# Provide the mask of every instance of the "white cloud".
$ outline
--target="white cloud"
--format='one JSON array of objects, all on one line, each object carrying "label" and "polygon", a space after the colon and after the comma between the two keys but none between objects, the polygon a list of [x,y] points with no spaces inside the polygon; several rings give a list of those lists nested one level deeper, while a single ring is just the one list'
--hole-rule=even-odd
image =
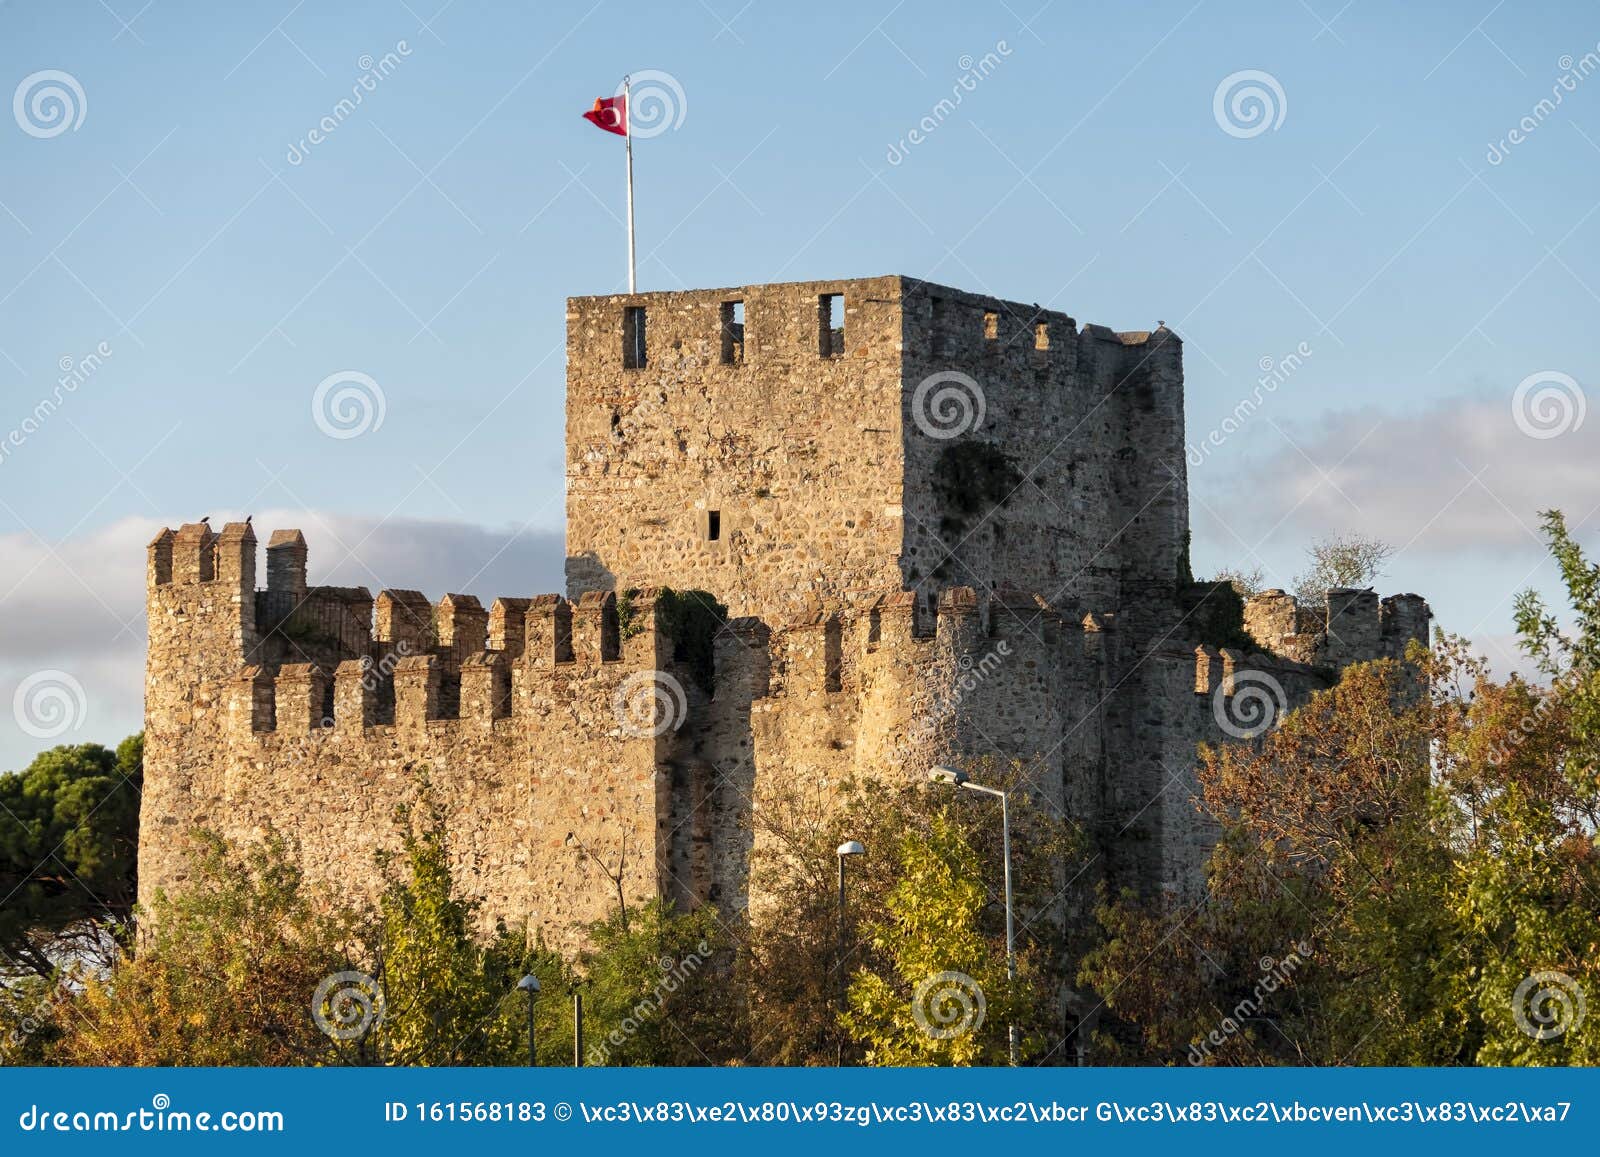
[{"label": "white cloud", "polygon": [[[1539,511],[1561,508],[1575,525],[1600,509],[1600,411],[1576,429],[1545,439],[1527,436],[1514,420],[1510,397],[1469,394],[1441,400],[1414,414],[1400,415],[1373,408],[1332,412],[1312,424],[1284,423],[1268,438],[1278,446],[1264,461],[1242,464],[1225,474],[1221,458],[1192,473],[1191,483],[1199,499],[1193,510],[1197,534],[1256,543],[1267,529],[1276,526],[1268,542],[1303,542],[1342,529],[1356,529],[1388,541],[1403,551],[1450,553],[1467,549],[1540,553]],[[1273,415],[1261,412],[1250,421],[1266,423]]]}]

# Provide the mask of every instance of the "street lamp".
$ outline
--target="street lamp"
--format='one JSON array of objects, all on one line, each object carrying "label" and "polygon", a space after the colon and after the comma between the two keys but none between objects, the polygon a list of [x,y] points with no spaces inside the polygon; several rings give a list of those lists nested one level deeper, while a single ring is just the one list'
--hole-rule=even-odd
[{"label": "street lamp", "polygon": [[[840,844],[836,851],[838,862],[838,958],[840,1015],[845,1011],[847,976],[845,967],[846,949],[846,864],[848,858],[865,854],[864,845],[857,840],[849,840]],[[837,1052],[837,1064],[843,1066],[843,1037],[841,1028]]]},{"label": "street lamp", "polygon": [[535,1002],[540,990],[540,982],[534,974],[527,974],[517,984],[518,989],[526,992],[528,996],[528,1035],[529,1067],[536,1066],[535,1037]]},{"label": "street lamp", "polygon": [[[1004,881],[1006,922],[1007,976],[1014,989],[1016,977],[1012,875],[1009,829],[1009,799],[1007,791],[973,783],[964,772],[948,766],[938,765],[929,770],[929,778],[933,782],[952,786],[999,798],[1002,806]],[[1016,1023],[1008,1024],[1009,1063],[1014,1066],[1018,1065],[1018,1033]]]}]

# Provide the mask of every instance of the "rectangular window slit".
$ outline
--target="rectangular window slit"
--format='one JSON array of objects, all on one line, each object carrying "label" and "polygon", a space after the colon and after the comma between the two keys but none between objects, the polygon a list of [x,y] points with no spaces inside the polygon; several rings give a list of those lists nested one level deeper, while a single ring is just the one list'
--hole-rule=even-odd
[{"label": "rectangular window slit", "polygon": [[983,316],[983,329],[985,341],[996,342],[999,336],[998,313],[993,311],[986,311]]},{"label": "rectangular window slit", "polygon": [[744,361],[745,329],[744,302],[736,300],[723,302],[721,306],[721,364],[738,365]]},{"label": "rectangular window slit", "polygon": [[1040,321],[1035,324],[1035,338],[1034,349],[1039,350],[1048,350],[1050,347],[1049,326],[1048,322]]},{"label": "rectangular window slit", "polygon": [[845,332],[844,299],[842,294],[825,294],[818,297],[819,352],[822,357],[833,357],[842,355],[845,350]]},{"label": "rectangular window slit", "polygon": [[709,510],[707,517],[707,541],[716,541],[720,540],[721,521],[720,510]]},{"label": "rectangular window slit", "polygon": [[630,369],[642,369],[648,365],[647,349],[647,320],[645,308],[641,306],[625,307],[624,314],[624,367]]}]

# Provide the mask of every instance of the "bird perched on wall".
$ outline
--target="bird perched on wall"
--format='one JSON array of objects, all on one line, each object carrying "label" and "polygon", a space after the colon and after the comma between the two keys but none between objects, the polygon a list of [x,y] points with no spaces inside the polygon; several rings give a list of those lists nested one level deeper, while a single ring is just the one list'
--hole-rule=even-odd
[{"label": "bird perched on wall", "polygon": [[209,525],[209,516],[205,516],[200,519],[200,523],[205,525]]}]

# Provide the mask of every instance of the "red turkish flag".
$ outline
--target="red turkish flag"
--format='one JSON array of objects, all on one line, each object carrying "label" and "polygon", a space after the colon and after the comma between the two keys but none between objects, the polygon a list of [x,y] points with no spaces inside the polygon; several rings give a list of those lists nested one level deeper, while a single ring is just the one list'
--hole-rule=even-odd
[{"label": "red turkish flag", "polygon": [[582,114],[584,118],[603,130],[620,135],[627,136],[626,115],[626,96],[616,97],[596,99],[592,109]]}]

